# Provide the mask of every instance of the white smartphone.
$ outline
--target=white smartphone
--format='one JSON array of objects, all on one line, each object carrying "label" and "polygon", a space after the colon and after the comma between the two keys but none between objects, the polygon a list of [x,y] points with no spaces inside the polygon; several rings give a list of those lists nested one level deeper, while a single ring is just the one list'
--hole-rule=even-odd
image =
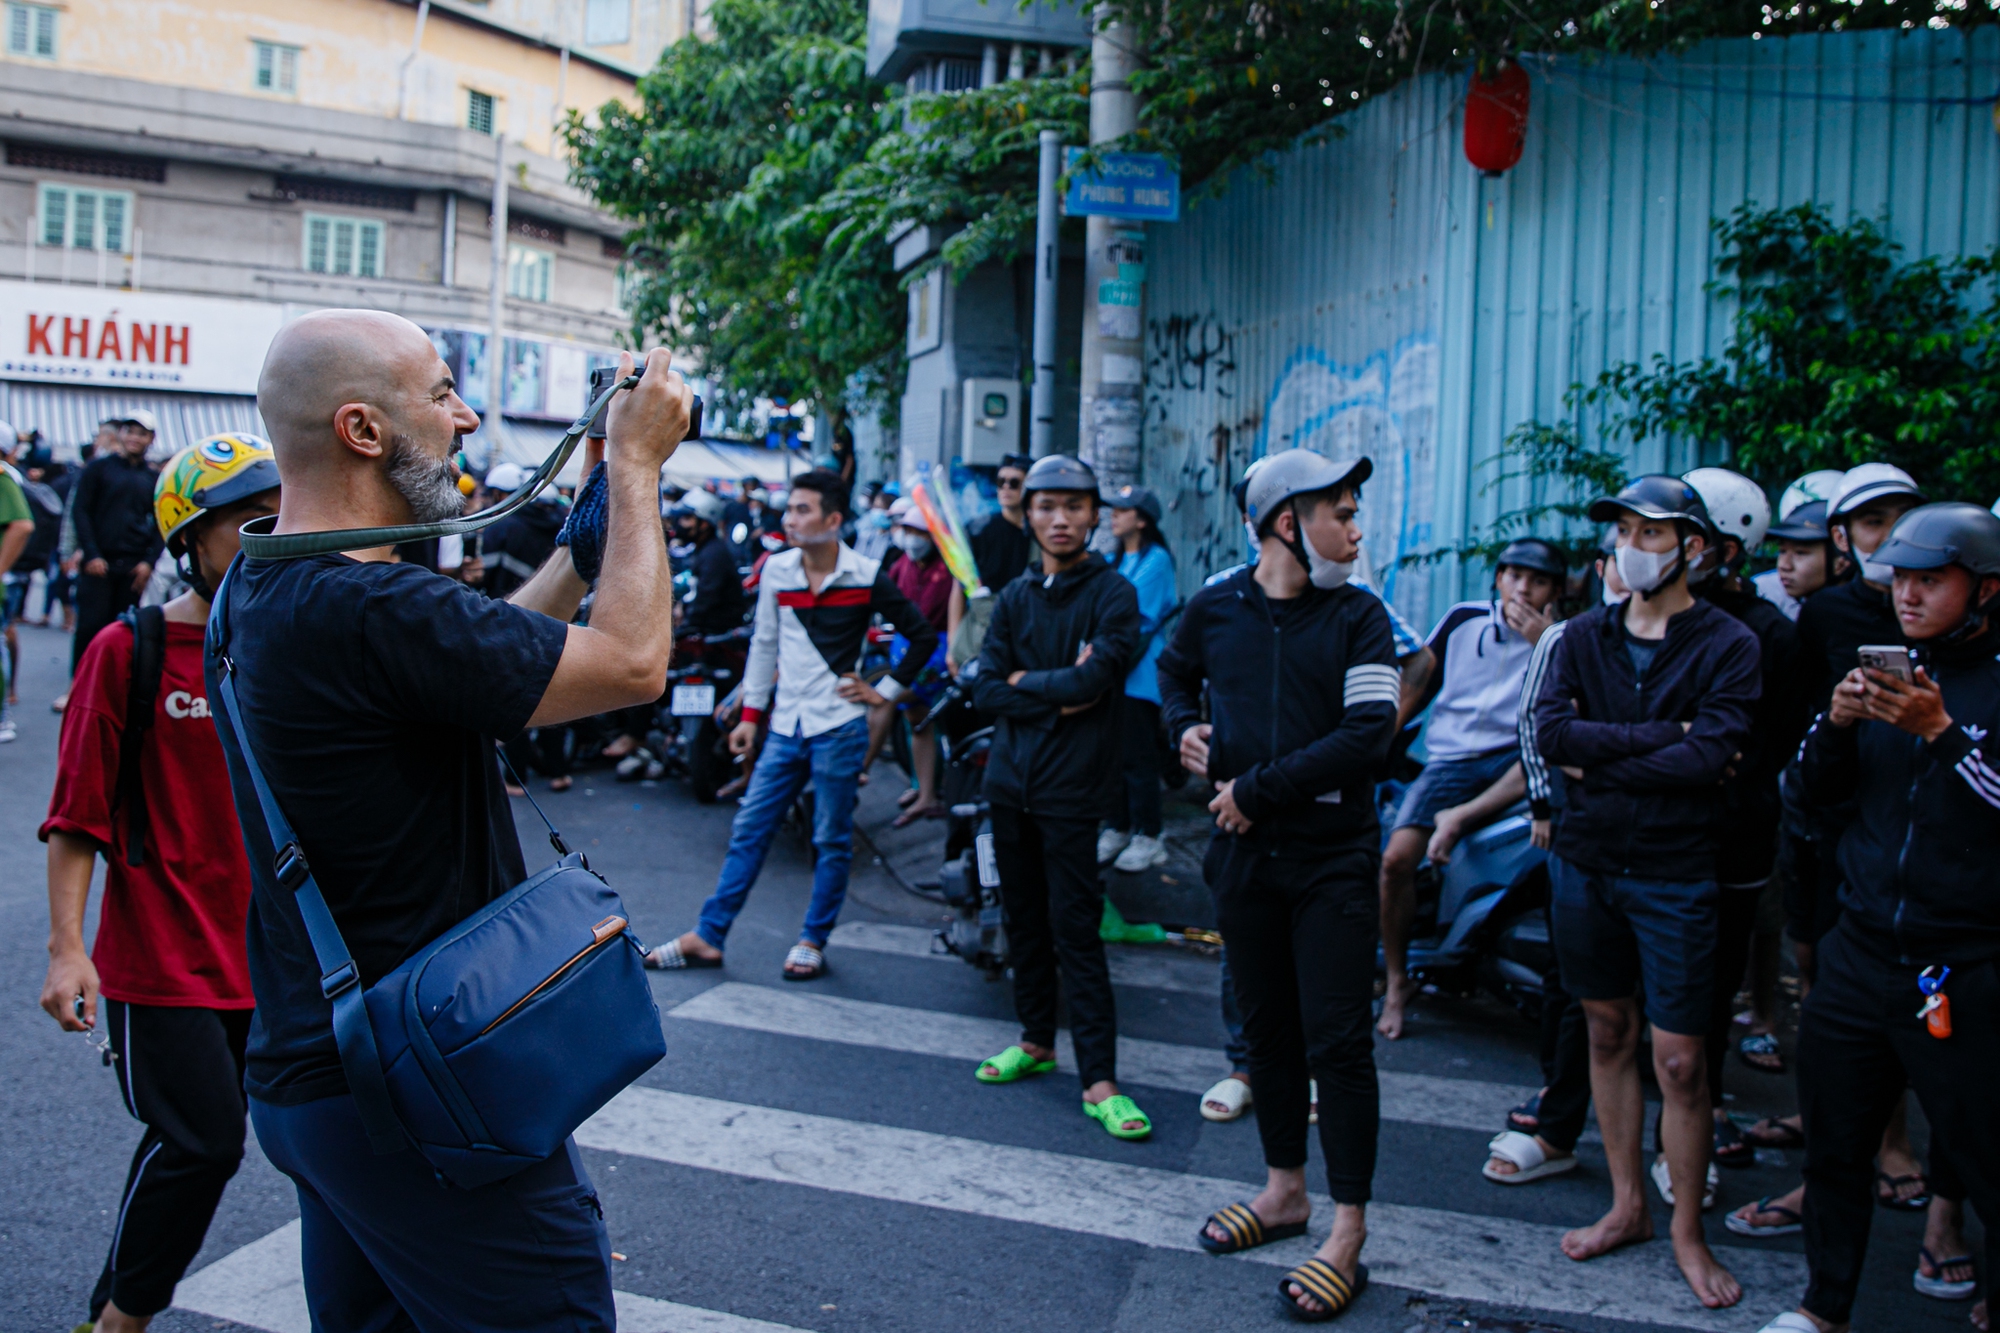
[{"label": "white smartphone", "polygon": [[1879,671],[1898,678],[1904,685],[1913,684],[1913,673],[1909,651],[1903,646],[1865,645],[1858,648],[1858,659],[1860,667]]}]

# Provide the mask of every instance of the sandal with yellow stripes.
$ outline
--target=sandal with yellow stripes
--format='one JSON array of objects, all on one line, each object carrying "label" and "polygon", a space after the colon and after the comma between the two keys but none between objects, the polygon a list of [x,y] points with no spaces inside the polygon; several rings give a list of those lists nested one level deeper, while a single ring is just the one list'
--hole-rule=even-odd
[{"label": "sandal with yellow stripes", "polygon": [[[1210,1216],[1198,1234],[1198,1242],[1208,1253],[1220,1255],[1232,1254],[1307,1233],[1307,1222],[1298,1222],[1269,1226],[1246,1204],[1237,1203],[1229,1205]],[[1217,1240],[1209,1231],[1209,1223],[1228,1234],[1228,1241]]]},{"label": "sandal with yellow stripes", "polygon": [[[1315,1257],[1287,1273],[1278,1284],[1279,1300],[1288,1315],[1298,1322],[1325,1322],[1335,1318],[1344,1312],[1368,1285],[1369,1273],[1366,1266],[1357,1264],[1357,1277],[1351,1282],[1325,1260]],[[1291,1290],[1294,1286],[1320,1303],[1323,1309],[1309,1310],[1301,1306]]]}]

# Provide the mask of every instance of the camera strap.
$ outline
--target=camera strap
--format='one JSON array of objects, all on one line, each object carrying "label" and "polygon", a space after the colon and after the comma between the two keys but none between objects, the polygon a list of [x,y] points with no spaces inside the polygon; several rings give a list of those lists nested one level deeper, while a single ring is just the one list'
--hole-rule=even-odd
[{"label": "camera strap", "polygon": [[255,519],[244,525],[240,533],[243,556],[254,561],[277,561],[379,547],[444,536],[471,534],[502,520],[533,501],[551,483],[571,457],[597,415],[618,391],[631,388],[639,382],[638,374],[624,377],[603,391],[565,433],[560,441],[525,483],[505,499],[475,515],[436,522],[284,534],[270,532],[278,516]]}]

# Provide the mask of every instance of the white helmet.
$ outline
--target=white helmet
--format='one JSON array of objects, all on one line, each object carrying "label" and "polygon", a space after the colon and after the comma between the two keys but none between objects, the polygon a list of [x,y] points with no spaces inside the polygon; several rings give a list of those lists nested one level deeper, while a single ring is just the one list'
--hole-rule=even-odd
[{"label": "white helmet", "polygon": [[1792,482],[1782,494],[1777,510],[1777,516],[1781,521],[1789,518],[1800,505],[1817,501],[1830,503],[1837,493],[1846,474],[1842,470],[1824,469],[1806,473]]},{"label": "white helmet", "polygon": [[1718,467],[1703,467],[1688,472],[1682,479],[1695,489],[1720,535],[1738,540],[1745,554],[1753,552],[1764,542],[1771,520],[1770,504],[1762,489],[1750,479],[1732,470]]},{"label": "white helmet", "polygon": [[511,494],[525,484],[529,476],[528,470],[516,463],[503,461],[492,466],[487,473],[484,484],[491,491]]},{"label": "white helmet", "polygon": [[1921,505],[1926,497],[1908,473],[1890,464],[1872,462],[1858,465],[1844,473],[1839,489],[1829,507],[1829,520],[1836,522],[1874,501],[1888,497],[1909,496]]}]

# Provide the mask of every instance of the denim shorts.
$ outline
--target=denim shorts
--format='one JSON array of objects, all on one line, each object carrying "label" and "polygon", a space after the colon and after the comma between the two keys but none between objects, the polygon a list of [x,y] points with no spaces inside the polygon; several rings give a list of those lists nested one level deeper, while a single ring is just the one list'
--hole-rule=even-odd
[{"label": "denim shorts", "polygon": [[1660,1030],[1683,1036],[1699,1036],[1708,1030],[1715,964],[1719,890],[1715,881],[1648,880],[1589,870],[1552,854],[1548,859],[1555,945],[1564,989],[1582,1000],[1630,999],[1643,985],[1646,1018]]},{"label": "denim shorts", "polygon": [[1471,758],[1431,761],[1406,791],[1395,820],[1394,828],[1412,827],[1433,828],[1438,812],[1471,800],[1492,785],[1520,758],[1518,748],[1510,748]]}]

